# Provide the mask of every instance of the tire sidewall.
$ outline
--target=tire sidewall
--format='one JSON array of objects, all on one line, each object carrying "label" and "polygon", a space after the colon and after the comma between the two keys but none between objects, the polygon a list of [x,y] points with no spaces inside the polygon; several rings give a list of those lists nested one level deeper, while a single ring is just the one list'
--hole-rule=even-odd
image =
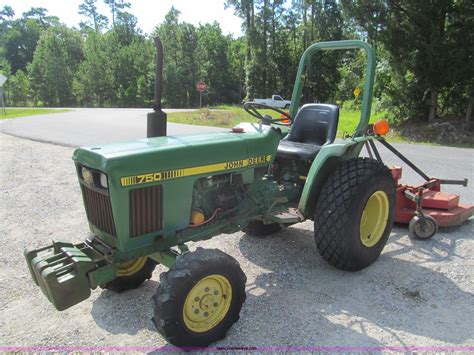
[{"label": "tire sidewall", "polygon": [[[157,326],[158,330],[174,345],[186,348],[207,346],[211,343],[224,338],[227,332],[238,319],[241,308],[246,297],[245,290],[246,277],[236,260],[230,256],[214,248],[215,255],[209,254],[211,250],[199,249],[195,252],[180,256],[173,267],[163,276],[155,298],[164,302],[160,314],[155,313],[155,325],[160,318],[164,320],[163,326]],[[220,275],[226,278],[232,287],[232,299],[227,313],[222,320],[211,329],[205,332],[194,332],[187,327],[184,321],[183,310],[186,298],[193,287],[204,278],[211,275]],[[191,255],[198,254],[198,256]]]},{"label": "tire sidewall", "polygon": [[[376,260],[380,254],[386,243],[390,234],[393,225],[395,205],[395,194],[393,180],[388,180],[381,176],[377,176],[367,180],[365,183],[360,185],[358,189],[359,198],[353,199],[349,210],[349,220],[354,221],[347,230],[354,237],[349,239],[347,245],[354,252],[350,253],[355,257],[357,263],[369,264]],[[363,211],[369,199],[373,193],[380,190],[386,194],[389,201],[389,212],[387,222],[383,234],[377,243],[373,247],[368,247],[363,244],[360,237],[360,223]],[[370,185],[370,189],[365,187]]]},{"label": "tire sidewall", "polygon": [[[229,270],[223,270],[217,273],[215,269],[205,268],[195,272],[191,273],[191,277],[184,282],[182,291],[177,298],[176,311],[179,316],[178,324],[182,332],[186,334],[188,339],[195,339],[193,343],[201,344],[203,339],[206,340],[210,338],[213,339],[219,339],[224,336],[228,328],[230,328],[235,321],[235,317],[240,313],[241,305],[239,301],[241,297],[237,279],[235,272],[229,272]],[[183,308],[187,296],[192,289],[199,281],[208,276],[217,274],[223,276],[228,280],[232,288],[232,298],[230,306],[226,315],[216,326],[208,331],[200,333],[193,332],[187,327],[184,321]],[[197,280],[194,282],[190,280]],[[224,329],[224,335],[222,333]]]}]

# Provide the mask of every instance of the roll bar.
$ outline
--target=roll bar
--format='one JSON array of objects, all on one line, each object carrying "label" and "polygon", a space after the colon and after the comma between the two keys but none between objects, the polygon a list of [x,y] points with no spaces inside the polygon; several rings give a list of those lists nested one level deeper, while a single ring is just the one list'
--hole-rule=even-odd
[{"label": "roll bar", "polygon": [[375,72],[375,56],[374,51],[368,43],[357,40],[345,40],[341,41],[321,42],[314,44],[307,48],[301,57],[294,85],[289,113],[293,117],[295,117],[298,109],[303,87],[303,74],[313,55],[320,50],[337,50],[360,49],[364,49],[367,55],[366,75],[363,92],[362,110],[360,120],[355,132],[354,136],[363,135],[367,129],[370,118]]}]

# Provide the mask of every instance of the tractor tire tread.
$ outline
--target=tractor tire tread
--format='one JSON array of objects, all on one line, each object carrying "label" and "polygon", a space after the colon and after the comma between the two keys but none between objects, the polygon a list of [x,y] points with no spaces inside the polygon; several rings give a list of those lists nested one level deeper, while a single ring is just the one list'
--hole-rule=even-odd
[{"label": "tractor tire tread", "polygon": [[[227,332],[234,323],[238,321],[241,308],[246,299],[245,286],[247,278],[241,269],[239,263],[231,256],[217,249],[208,249],[198,248],[194,252],[183,254],[178,257],[174,266],[166,272],[160,275],[160,283],[156,292],[152,299],[154,314],[152,320],[159,332],[171,343],[177,346],[186,347],[206,346],[213,342],[224,338]],[[216,269],[225,273],[228,278],[232,279],[233,295],[232,303],[227,314],[221,322],[212,329],[204,333],[194,333],[188,330],[183,324],[181,303],[191,288],[199,281],[199,277],[216,273]]]},{"label": "tractor tire tread", "polygon": [[[373,183],[375,179],[392,179],[390,170],[381,162],[367,158],[357,158],[342,162],[334,171],[323,186],[315,211],[314,228],[316,246],[321,256],[330,264],[339,269],[350,271],[356,271],[368,266],[356,260],[348,245],[346,236],[347,232],[346,227],[354,222],[350,217],[350,211],[354,200],[361,194],[360,187]],[[393,223],[393,216],[394,208],[391,208],[389,220],[390,230]],[[390,198],[394,201],[395,190],[393,186],[393,194]]]}]

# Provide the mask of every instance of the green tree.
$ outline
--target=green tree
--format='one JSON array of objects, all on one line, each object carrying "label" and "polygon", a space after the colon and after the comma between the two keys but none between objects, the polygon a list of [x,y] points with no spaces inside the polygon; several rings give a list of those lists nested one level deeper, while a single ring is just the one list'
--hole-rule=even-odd
[{"label": "green tree", "polygon": [[29,79],[25,72],[20,69],[16,73],[15,75],[10,76],[7,82],[6,87],[6,93],[7,97],[6,99],[8,104],[14,106],[29,106],[31,103],[30,88]]},{"label": "green tree", "polygon": [[165,17],[165,21],[157,27],[155,31],[160,37],[162,41],[165,55],[164,60],[164,79],[163,92],[165,104],[172,107],[195,106],[198,100],[198,94],[194,86],[199,79],[199,70],[197,58],[198,44],[198,35],[195,27],[191,24],[179,22],[179,11],[172,7]]},{"label": "green tree", "polygon": [[24,13],[22,18],[12,20],[14,13],[11,8],[5,7],[2,11],[1,25],[2,35],[0,38],[0,54],[8,60],[11,65],[13,74],[18,70],[26,71],[27,65],[32,60],[37,44],[39,38],[42,31],[49,26],[56,23],[54,17],[46,16],[46,9],[34,8]]},{"label": "green tree", "polygon": [[149,78],[147,75],[151,65],[154,61],[154,53],[151,41],[146,41],[142,36],[136,35],[133,39],[130,44],[119,46],[119,35],[112,31],[107,34],[109,44],[109,48],[118,48],[114,53],[110,53],[111,61],[111,67],[114,85],[114,91],[116,95],[116,101],[113,105],[125,107],[143,106],[150,103],[153,96],[151,92],[148,97],[143,97],[143,85],[150,87],[151,81],[146,82]]},{"label": "green tree", "polygon": [[110,53],[115,52],[117,48],[108,48],[109,44],[103,34],[93,32],[88,35],[83,48],[84,58],[80,63],[74,77],[73,86],[74,95],[78,102],[81,106],[96,107],[103,107],[112,106],[115,101],[114,80],[111,64],[112,60]]},{"label": "green tree", "polygon": [[64,26],[55,26],[48,29],[42,33],[31,64],[29,68],[32,89],[37,102],[51,106],[67,106],[74,103],[72,92],[72,84],[74,75],[83,57],[83,44],[81,36],[77,31],[68,28]]},{"label": "green tree", "polygon": [[444,89],[441,93],[441,101],[442,113],[452,116],[464,117],[467,130],[474,130],[474,126],[472,122],[472,110],[474,102],[474,67],[472,64],[474,60],[474,34],[472,30],[474,27],[474,7],[471,1],[465,0],[460,0],[456,2],[454,11],[450,14],[449,25],[447,28],[447,41],[449,44],[449,51],[453,53],[449,65],[452,72],[452,80]]},{"label": "green tree", "polygon": [[127,12],[123,11],[124,12],[119,12],[117,16],[116,23],[113,29],[117,34],[119,38],[120,45],[127,45],[131,44],[134,39],[141,35],[141,30],[137,26],[137,18],[133,15]]},{"label": "green tree", "polygon": [[200,73],[199,77],[207,83],[207,89],[204,95],[206,101],[214,104],[218,103],[235,102],[238,87],[230,81],[231,72],[228,54],[230,39],[222,34],[221,28],[217,22],[211,24],[201,25],[198,29],[198,41],[199,45],[198,52],[198,65],[200,69]]},{"label": "green tree", "polygon": [[111,12],[112,18],[112,26],[115,26],[117,17],[119,17],[124,11],[124,9],[126,9],[130,8],[130,3],[123,0],[104,0],[104,3],[109,6]]},{"label": "green tree", "polygon": [[232,98],[231,103],[240,103],[243,101],[245,94],[245,64],[246,46],[245,39],[241,37],[241,38],[234,39],[230,37],[227,56],[228,57],[230,74],[226,79],[226,90],[229,91]]},{"label": "green tree", "polygon": [[[74,81],[74,94],[80,105],[89,106],[137,107],[149,106],[153,95],[153,78],[149,73],[153,73],[154,53],[153,43],[137,32],[133,32],[133,28],[125,29],[125,24],[118,24],[105,34],[97,33],[91,33],[87,38],[84,48],[84,59],[81,63]],[[124,31],[127,31],[128,35],[124,37]]]},{"label": "green tree", "polygon": [[[352,3],[344,0],[343,3],[347,12],[352,16],[360,27],[367,32],[369,41],[376,41],[381,44],[387,52],[387,57],[396,77],[392,82],[398,82],[405,85],[398,88],[398,95],[411,95],[409,102],[404,107],[399,107],[401,118],[425,117],[430,123],[437,117],[440,97],[459,77],[459,71],[468,74],[470,63],[465,59],[472,58],[472,37],[467,34],[472,31],[469,26],[469,20],[472,16],[472,2],[451,0],[439,0],[416,2],[405,0],[379,0],[375,1],[359,0]],[[466,45],[470,50],[471,54],[465,54],[464,47],[457,39],[456,33],[462,32],[464,37],[471,38],[471,42]],[[397,103],[396,97],[390,97],[389,104]]]},{"label": "green tree", "polygon": [[257,33],[255,29],[255,7],[254,0],[226,0],[225,5],[227,7],[233,7],[235,11],[235,14],[244,20],[243,26],[245,30],[246,47],[245,70],[245,85],[246,93],[245,100],[255,97],[257,90],[256,84],[257,64],[255,50],[254,52],[255,43],[257,43]]},{"label": "green tree", "polygon": [[47,15],[48,10],[46,8],[38,7],[32,7],[31,9],[23,13],[23,18],[26,19],[33,19],[37,21],[41,27],[45,28],[50,26],[59,24],[59,18],[55,16],[51,16]]},{"label": "green tree", "polygon": [[[342,63],[341,60],[346,54],[337,50],[330,52],[322,52],[317,55],[313,61],[314,69],[309,76],[310,80],[316,83],[312,91],[313,101],[320,102],[334,102],[336,99],[337,87],[340,80],[339,69]],[[319,41],[333,41],[343,39],[343,30],[344,26],[341,12],[338,3],[334,0],[326,0],[321,2],[312,0],[311,5],[311,20],[314,25],[312,25],[311,34],[310,38],[313,43]]]},{"label": "green tree", "polygon": [[108,21],[107,17],[99,13],[96,4],[97,0],[84,0],[84,2],[79,5],[79,13],[87,18],[86,22],[81,22],[80,27],[86,30],[93,29],[97,33],[101,31],[107,27]]},{"label": "green tree", "polygon": [[12,21],[15,14],[15,13],[12,7],[8,5],[5,5],[0,11],[0,20],[1,22],[8,21]]}]

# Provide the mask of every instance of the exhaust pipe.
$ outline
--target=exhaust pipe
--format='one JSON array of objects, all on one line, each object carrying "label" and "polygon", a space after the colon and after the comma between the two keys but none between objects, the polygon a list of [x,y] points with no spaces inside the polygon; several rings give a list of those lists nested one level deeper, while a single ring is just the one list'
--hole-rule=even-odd
[{"label": "exhaust pipe", "polygon": [[163,77],[163,47],[160,39],[157,35],[154,39],[157,51],[156,62],[155,89],[154,97],[153,112],[148,113],[147,118],[147,137],[149,138],[153,137],[166,136],[167,132],[167,117],[166,113],[162,111],[161,106],[162,89]]}]

